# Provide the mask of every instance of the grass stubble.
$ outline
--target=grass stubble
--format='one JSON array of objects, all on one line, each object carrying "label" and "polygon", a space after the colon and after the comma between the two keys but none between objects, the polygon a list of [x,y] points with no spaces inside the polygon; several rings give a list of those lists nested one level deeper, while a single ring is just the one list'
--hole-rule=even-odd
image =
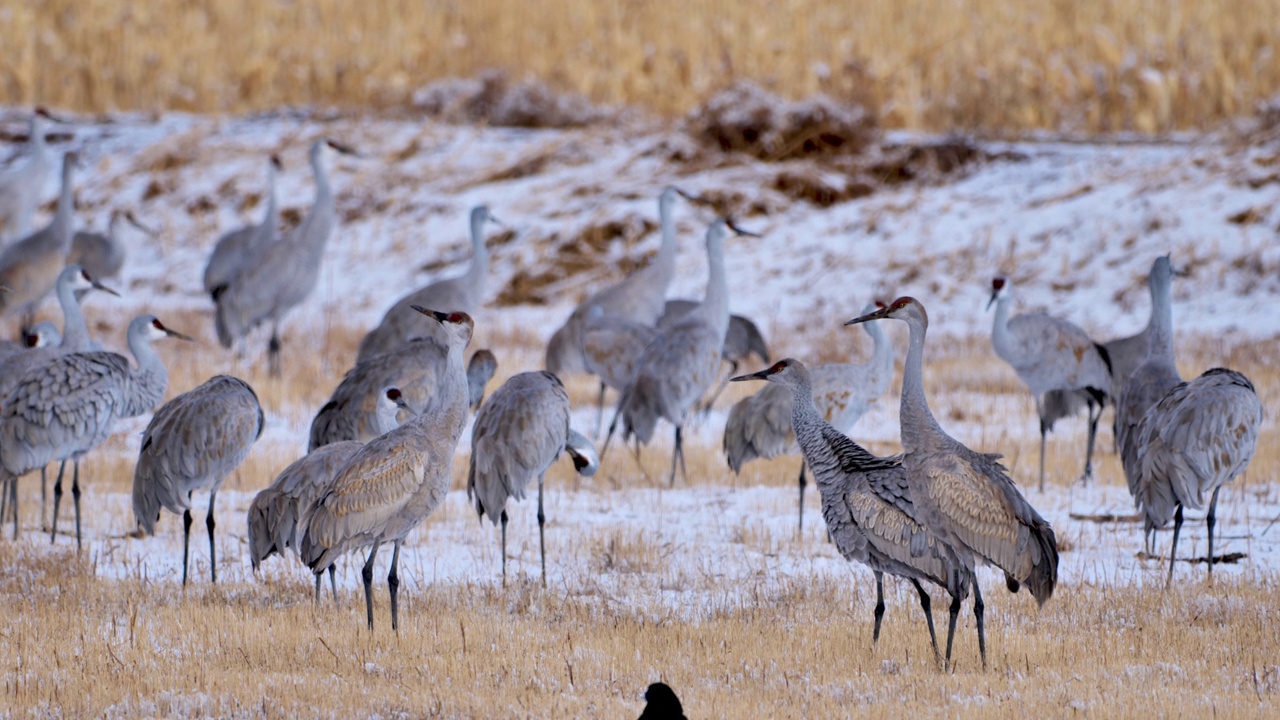
[{"label": "grass stubble", "polygon": [[[983,716],[1096,714],[1123,717],[1164,713],[1194,716],[1251,717],[1274,711],[1280,691],[1277,577],[1273,568],[1254,567],[1204,583],[1202,566],[1182,566],[1172,591],[1130,576],[1063,584],[1039,612],[1025,595],[1009,596],[987,575],[990,670],[982,673],[967,602],[957,635],[955,673],[941,672],[933,663],[913,590],[890,580],[885,627],[877,647],[870,642],[874,588],[865,570],[842,576],[770,571],[770,562],[789,555],[835,558],[816,530],[801,539],[746,517],[723,519],[729,546],[762,557],[760,572],[729,576],[715,572],[716,557],[682,562],[677,553],[724,552],[713,547],[671,547],[661,529],[602,524],[575,538],[557,536],[554,514],[548,529],[552,564],[560,552],[587,559],[545,591],[538,582],[531,505],[513,508],[513,552],[522,556],[505,591],[497,578],[496,532],[486,523],[476,537],[491,580],[433,584],[415,579],[402,590],[402,631],[389,632],[384,582],[375,581],[376,634],[365,631],[360,590],[343,589],[341,607],[311,605],[309,577],[288,558],[289,570],[254,579],[244,572],[211,587],[200,569],[184,593],[176,577],[149,577],[144,570],[100,578],[94,553],[77,556],[67,537],[51,549],[33,525],[39,483],[23,482],[26,537],[0,543],[0,596],[7,610],[0,626],[0,689],[13,716],[321,716],[562,717],[624,716],[638,712],[642,688],[659,677],[678,689],[692,717]],[[927,385],[944,426],[975,422],[988,405],[1021,409],[981,425],[981,449],[1004,451],[1027,488],[1036,448],[1031,404],[1010,373],[992,372],[985,340],[975,337],[936,354],[927,367]],[[118,435],[85,463],[89,533],[105,524],[122,534],[132,528],[131,518],[101,518],[94,494],[128,493],[137,439]],[[792,484],[794,459],[754,463],[737,479],[726,470],[718,448],[690,435],[690,484],[710,489]],[[1239,345],[1223,357],[1199,339],[1182,338],[1187,375],[1222,360],[1246,371],[1269,407],[1280,397],[1280,374],[1258,362],[1276,348]],[[260,390],[268,412],[302,424],[329,390],[298,375],[274,382],[247,360],[238,371]],[[576,483],[562,466],[549,476],[549,493],[609,496],[613,487],[646,483],[621,451],[596,483]],[[294,457],[291,443],[262,443],[226,487],[251,493]],[[1247,502],[1254,480],[1271,481],[1280,462],[1274,424],[1268,424],[1248,476],[1225,491],[1224,504]],[[174,344],[164,350],[174,370],[170,394],[197,383],[214,371],[197,348]],[[1074,427],[1050,443],[1051,484],[1065,485],[1075,480],[1082,429]],[[313,361],[318,367],[341,365],[353,355],[357,333],[336,327]],[[405,561],[430,564],[432,524],[474,521],[468,511],[430,520]],[[499,381],[540,356],[528,342],[502,346]],[[1105,531],[1090,524],[1058,526],[1064,568],[1076,561],[1069,548]],[[691,620],[672,610],[663,595],[673,588],[708,598]],[[239,542],[243,520],[222,504],[219,543]],[[1103,451],[1097,472],[1103,483],[1122,483],[1117,457]],[[664,479],[667,457],[662,447],[644,454],[648,475]],[[579,378],[568,383],[576,406],[594,401],[594,385]],[[832,342],[816,335],[775,340],[778,346]],[[461,450],[454,466],[455,487],[462,488],[466,454]],[[944,627],[946,600],[935,592],[935,612]],[[192,556],[205,557],[203,534],[196,532]],[[180,532],[171,515],[161,532]],[[731,398],[751,391],[734,385]]]}]

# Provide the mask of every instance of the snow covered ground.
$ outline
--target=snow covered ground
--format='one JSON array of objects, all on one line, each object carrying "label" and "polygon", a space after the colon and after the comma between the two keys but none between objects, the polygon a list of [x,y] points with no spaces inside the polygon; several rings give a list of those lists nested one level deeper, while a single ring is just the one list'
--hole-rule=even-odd
[{"label": "snow covered ground", "polygon": [[[729,245],[730,307],[793,341],[775,355],[804,355],[821,350],[869,298],[914,294],[930,308],[932,351],[944,356],[954,340],[986,337],[991,317],[984,310],[992,274],[1012,276],[1020,309],[1046,309],[1077,322],[1101,340],[1132,333],[1145,324],[1149,308],[1144,278],[1153,257],[1166,252],[1191,275],[1175,283],[1176,324],[1182,333],[1234,347],[1259,342],[1272,349],[1280,328],[1274,309],[1280,296],[1278,148],[1244,146],[1209,138],[1153,143],[980,143],[992,158],[931,181],[884,185],[865,197],[822,208],[777,190],[779,173],[798,173],[838,188],[850,180],[835,170],[800,161],[772,164],[744,158],[685,159],[690,141],[676,130],[638,121],[553,131],[453,126],[418,120],[289,112],[240,118],[118,116],[69,128],[89,164],[77,182],[81,224],[102,227],[111,208],[130,208],[161,233],[157,242],[132,233],[120,301],[92,303],[90,318],[120,334],[133,311],[212,313],[199,281],[205,258],[219,234],[262,212],[247,196],[260,193],[268,153],[282,154],[281,207],[304,213],[313,192],[305,155],[309,142],[324,135],[355,145],[363,157],[341,160],[331,173],[340,216],[314,296],[286,320],[285,365],[328,325],[371,326],[399,294],[460,267],[467,259],[466,210],[486,202],[511,230],[492,246],[491,305],[476,315],[481,334],[549,336],[580,297],[656,247],[656,196],[669,182],[723,201],[763,237]],[[760,574],[846,574],[850,568],[823,539],[813,499],[804,540],[796,540],[794,487],[758,486],[727,473],[689,488],[650,490],[621,451],[609,459],[619,464],[577,492],[563,474],[548,492],[549,581],[571,593],[646,599],[648,610],[696,619],[720,604],[747,602],[751,584],[732,581]],[[1070,515],[1132,514],[1124,483],[1114,473],[1091,487],[1059,486],[1028,495],[1068,544],[1061,567],[1062,583],[1131,583],[1162,581],[1163,565],[1139,560],[1140,524],[1073,520]],[[477,525],[461,491],[453,492],[441,511],[410,540],[406,584],[497,580],[497,530]],[[169,517],[155,539],[134,540],[128,493],[90,490],[89,551],[102,577],[180,575],[180,523]],[[1248,554],[1221,572],[1273,574],[1280,565],[1280,487],[1273,476],[1255,474],[1223,495],[1220,551]],[[1030,438],[1029,402],[1020,395],[981,397],[956,434],[988,451],[992,437]],[[674,296],[699,296],[705,279],[701,237],[711,211],[682,204],[677,213],[681,244]],[[221,574],[231,582],[250,579],[241,519],[252,493],[228,491],[220,495]],[[288,459],[302,445],[314,404],[272,408],[267,451]],[[511,571],[536,575],[537,544],[531,503],[513,510]],[[896,402],[886,397],[853,433],[862,441],[896,441]],[[216,346],[210,324],[182,330],[203,336],[202,351],[211,368],[234,357]],[[717,598],[691,596],[683,577],[723,575]],[[1179,554],[1204,553],[1204,527],[1197,517],[1186,527]],[[722,411],[693,435],[708,448],[718,448]],[[540,356],[526,347],[504,366],[503,373],[534,368]],[[1055,434],[1054,442],[1083,444],[1078,423]],[[293,561],[268,563],[266,573],[302,576]],[[935,139],[903,135],[888,142],[925,144]],[[249,346],[255,362],[266,340],[259,332]],[[609,544],[627,550],[603,567]],[[579,409],[580,425],[590,426],[592,410]],[[143,418],[122,427],[129,434],[142,429]],[[323,396],[340,376],[323,379]],[[342,582],[358,582],[349,564]],[[202,540],[193,556],[206,559]]]}]

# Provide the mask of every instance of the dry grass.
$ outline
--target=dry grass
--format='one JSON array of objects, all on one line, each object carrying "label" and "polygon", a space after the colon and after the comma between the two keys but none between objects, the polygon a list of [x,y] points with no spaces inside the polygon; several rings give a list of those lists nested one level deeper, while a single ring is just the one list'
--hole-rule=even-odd
[{"label": "dry grass", "polygon": [[[957,672],[941,673],[932,663],[913,591],[892,581],[880,645],[871,646],[871,585],[772,568],[784,558],[833,556],[817,535],[798,539],[748,514],[722,519],[727,552],[760,559],[746,580],[720,572],[713,554],[691,560],[699,547],[672,543],[662,531],[633,525],[602,525],[569,540],[553,514],[548,529],[552,563],[571,555],[582,569],[545,591],[537,584],[532,509],[526,503],[514,512],[513,556],[522,559],[507,590],[496,581],[444,584],[410,581],[402,593],[402,632],[389,633],[384,585],[376,585],[377,634],[365,632],[359,593],[344,590],[341,608],[310,606],[310,587],[300,572],[279,572],[254,582],[241,567],[211,588],[199,569],[185,595],[174,577],[149,577],[141,566],[117,580],[98,575],[96,552],[78,558],[65,538],[51,551],[42,538],[0,543],[0,601],[8,610],[0,627],[4,701],[16,716],[253,716],[617,717],[638,714],[638,692],[659,677],[678,688],[692,717],[1013,717],[1080,714],[1125,718],[1166,710],[1192,716],[1249,717],[1274,713],[1280,699],[1277,575],[1263,565],[1209,585],[1189,581],[1164,596],[1156,585],[1119,577],[1112,582],[1068,583],[1039,611],[1022,595],[988,597],[989,673],[979,669],[971,618],[963,616],[956,647]],[[928,362],[928,386],[944,426],[1007,454],[1021,479],[1034,464],[1033,412],[1015,378],[990,360],[986,339],[974,338],[939,347]],[[1280,351],[1276,341],[1221,350],[1184,338],[1187,375],[1220,360],[1246,370],[1271,408],[1280,400],[1280,373],[1263,361]],[[794,460],[751,464],[740,479],[729,475],[718,448],[691,435],[690,483],[702,488],[793,483]],[[94,495],[128,492],[136,437],[119,435],[87,462],[89,513],[103,513]],[[246,371],[271,413],[305,421],[330,389],[299,380],[277,381]],[[548,478],[552,494],[584,494],[607,504],[616,485],[644,485],[621,452],[597,483],[577,484],[561,466]],[[292,458],[290,446],[260,446],[228,488],[252,492]],[[327,378],[354,354],[355,334],[335,325],[306,369]],[[1050,443],[1054,484],[1074,481],[1083,432],[1078,421]],[[198,348],[172,343],[165,350],[174,370],[171,394],[203,380],[209,368]],[[500,380],[539,358],[534,338],[514,333],[483,338],[501,350]],[[1276,425],[1268,423],[1250,477],[1273,480],[1280,465]],[[696,622],[675,617],[662,598],[667,591],[702,593],[706,609]],[[477,534],[478,559],[497,568],[496,533],[487,523]],[[1063,528],[1064,563],[1076,562],[1069,551],[1102,529]],[[644,456],[655,487],[666,472],[667,448],[662,444]],[[237,543],[241,521],[222,505],[221,543]],[[576,405],[594,401],[594,385],[578,378],[568,383]],[[1115,457],[1104,451],[1099,472],[1103,482],[1120,483]],[[775,345],[833,343],[818,332],[775,340]],[[90,533],[122,532],[126,520],[95,518]],[[455,506],[428,525],[475,523]],[[432,564],[429,543],[410,548],[405,563]],[[23,484],[25,509],[39,505],[34,482]],[[185,328],[207,325],[193,316],[173,321]],[[460,487],[465,463],[457,462],[454,482]],[[729,393],[737,398],[753,389],[734,385]],[[176,533],[171,516],[163,532]]]},{"label": "dry grass", "polygon": [[236,0],[162,0],[141,5],[102,0],[40,0],[6,6],[0,32],[6,62],[0,68],[0,103],[41,103],[78,110],[161,109],[240,111],[294,104],[394,107],[407,105],[415,90],[444,77],[470,77],[491,68],[532,76],[600,102],[638,104],[669,115],[683,114],[734,80],[753,80],[796,99],[820,92],[879,108],[885,126],[933,129],[1155,131],[1216,126],[1280,91],[1280,66],[1272,56],[1280,40],[1280,4],[1275,0],[1215,0],[1210,2],[1123,0],[1001,2],[997,0],[911,0],[900,2],[805,0],[726,2],[564,2],[545,5],[503,0],[449,3],[395,1],[356,5],[338,0],[307,2]]}]

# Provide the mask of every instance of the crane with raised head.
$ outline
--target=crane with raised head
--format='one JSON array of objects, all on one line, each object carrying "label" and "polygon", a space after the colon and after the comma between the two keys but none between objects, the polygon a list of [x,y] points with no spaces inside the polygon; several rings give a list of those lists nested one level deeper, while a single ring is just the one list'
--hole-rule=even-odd
[{"label": "crane with raised head", "polygon": [[723,247],[726,234],[731,229],[737,234],[755,236],[719,218],[711,224],[706,236],[709,276],[704,302],[677,323],[659,334],[646,346],[636,362],[634,376],[621,395],[606,440],[604,454],[620,417],[624,423],[623,432],[624,440],[632,436],[645,445],[651,440],[657,420],[663,417],[674,425],[674,445],[669,483],[674,486],[677,464],[684,470],[682,431],[688,413],[714,382],[719,371],[721,351],[728,322],[728,292]]},{"label": "crane with raised head", "polygon": [[229,348],[258,324],[268,321],[272,327],[268,348],[269,370],[273,376],[279,376],[281,369],[279,327],[284,316],[308,297],[316,286],[325,248],[335,223],[335,205],[326,170],[326,155],[330,151],[346,154],[355,154],[349,148],[330,139],[319,139],[312,144],[309,156],[316,189],[314,202],[300,224],[246,262],[242,269],[218,296],[216,303],[215,325],[221,346]]},{"label": "crane with raised head", "polygon": [[73,170],[80,165],[76,152],[67,152],[64,157],[61,176],[61,188],[55,213],[46,226],[6,247],[0,253],[0,285],[9,291],[0,293],[0,314],[7,314],[15,310],[22,312],[22,329],[29,328],[32,323],[35,309],[54,286],[59,273],[65,268],[73,231],[74,196],[72,184]]},{"label": "crane with raised head", "polygon": [[151,236],[155,236],[155,231],[140,222],[131,210],[116,210],[111,213],[106,234],[89,231],[78,231],[74,233],[67,262],[80,264],[86,271],[99,280],[114,277],[120,273],[127,255],[122,232],[126,223]]},{"label": "crane with raised head", "polygon": [[322,572],[342,554],[368,548],[368,556],[362,570],[369,630],[373,630],[372,576],[377,551],[383,543],[392,543],[393,550],[388,577],[392,627],[398,633],[398,563],[401,547],[408,534],[439,507],[449,489],[453,456],[467,419],[468,395],[463,358],[475,325],[467,313],[445,313],[414,306],[414,310],[434,318],[444,326],[448,340],[448,369],[441,381],[441,402],[390,432],[373,439],[359,449],[337,475],[305,520],[306,529],[299,546],[301,559],[316,573]]},{"label": "crane with raised head", "polygon": [[24,149],[25,157],[0,171],[0,240],[24,237],[31,233],[33,216],[42,199],[48,177],[54,166],[54,157],[47,144],[45,135],[48,121],[57,121],[45,108],[36,107],[29,118],[27,142]]},{"label": "crane with raised head", "polygon": [[[741,363],[754,355],[763,363],[770,363],[770,355],[767,343],[757,324],[745,316],[731,313],[722,351],[722,359],[730,365],[729,372],[707,400],[702,408],[709,411],[725,388],[731,377],[737,374]],[[686,299],[671,299],[666,302],[663,314],[656,323],[656,328],[665,329],[676,322],[697,305],[697,301]]]},{"label": "crane with raised head", "polygon": [[1112,393],[1110,362],[1105,349],[1090,339],[1085,331],[1067,320],[1043,313],[1026,313],[1009,318],[1013,282],[1006,277],[998,276],[992,280],[992,292],[988,306],[996,305],[992,342],[997,355],[1010,364],[1034,397],[1039,418],[1040,440],[1039,488],[1043,492],[1045,476],[1045,454],[1047,435],[1059,415],[1071,409],[1071,404],[1046,407],[1046,395],[1054,390],[1069,393],[1083,392],[1088,412],[1089,428],[1083,479],[1092,479],[1092,461],[1098,421]]},{"label": "crane with raised head", "polygon": [[[848,432],[886,390],[892,380],[894,368],[894,349],[878,323],[869,323],[864,326],[873,343],[873,352],[867,363],[826,363],[806,369],[812,383],[813,401],[824,419],[840,432]],[[757,458],[767,459],[799,452],[792,421],[793,394],[790,388],[779,384],[767,384],[759,392],[738,402],[730,409],[723,434],[723,448],[730,468],[738,475],[746,463]],[[799,532],[803,531],[804,496],[807,483],[804,459],[799,469]],[[863,313],[870,313],[884,304],[873,302],[863,308]]]},{"label": "crane with raised head", "polygon": [[284,168],[278,155],[272,154],[269,158],[267,168],[266,196],[267,200],[262,220],[224,233],[216,242],[207,262],[203,276],[203,286],[215,303],[226,289],[254,260],[263,256],[264,250],[278,239],[278,211],[276,186],[277,174]]},{"label": "crane with raised head", "polygon": [[[792,394],[791,414],[795,438],[812,472],[822,500],[823,515],[834,543],[847,560],[864,563],[874,572],[877,594],[873,643],[878,641],[884,610],[883,575],[887,573],[908,580],[917,589],[926,618],[935,660],[940,659],[929,597],[921,582],[937,584],[959,601],[967,595],[972,576],[958,560],[953,550],[938,539],[923,523],[913,504],[901,456],[882,458],[873,455],[827,422],[814,402],[814,386],[811,374],[799,360],[785,359],[762,371],[731,379],[737,381],[764,379]],[[951,638],[948,637],[946,663],[950,663]]]},{"label": "crane with raised head", "polygon": [[[486,223],[502,225],[485,204],[471,209],[469,220],[470,237],[472,248],[471,262],[463,274],[434,282],[410,292],[399,299],[388,309],[377,327],[367,333],[359,344],[357,363],[398,348],[411,339],[426,334],[430,336],[437,333],[438,327],[423,326],[418,315],[412,309],[413,305],[470,313],[475,313],[483,303],[489,260],[484,231]],[[443,338],[435,334],[438,343],[444,344]]]},{"label": "crane with raised head", "polygon": [[[1024,584],[1041,606],[1051,597],[1057,582],[1058,556],[1055,533],[1049,523],[1026,501],[999,461],[1000,455],[975,452],[950,436],[939,426],[929,408],[923,385],[923,354],[929,319],[923,305],[912,297],[901,297],[886,307],[848,321],[848,325],[886,318],[903,320],[909,328],[909,347],[904,367],[900,412],[901,439],[908,489],[921,523],[952,550],[959,562],[973,577],[974,612],[984,670],[986,666],[984,606],[974,568],[977,561],[993,564],[1005,573],[1007,587],[1015,592]],[[953,595],[949,621],[948,656],[960,606],[960,599]]]},{"label": "crane with raised head", "polygon": [[[79,461],[108,436],[116,420],[148,413],[159,403],[167,387],[168,372],[151,342],[164,337],[191,339],[164,326],[154,315],[141,315],[130,323],[127,335],[129,348],[138,366],[134,368],[126,357],[115,352],[97,351],[60,355],[27,371],[4,398],[0,410],[0,468],[11,477],[18,477],[55,460],[72,459],[74,470],[71,493],[75,504],[77,548],[81,545]],[[55,482],[51,542],[56,540],[58,509],[62,493],[62,472]],[[11,501],[16,502],[16,485],[10,485]]]}]

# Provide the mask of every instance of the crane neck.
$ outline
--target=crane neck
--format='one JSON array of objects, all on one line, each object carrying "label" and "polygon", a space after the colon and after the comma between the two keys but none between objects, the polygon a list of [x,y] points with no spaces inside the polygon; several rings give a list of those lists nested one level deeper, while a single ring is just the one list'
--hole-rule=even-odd
[{"label": "crane neck", "polygon": [[273,227],[277,213],[277,195],[276,191],[277,173],[273,163],[268,162],[267,187],[267,203],[263,219],[261,223],[264,226],[269,226]]},{"label": "crane neck", "polygon": [[473,215],[470,220],[470,235],[472,246],[472,258],[465,277],[469,288],[481,288],[488,272],[489,257],[484,234],[484,225],[486,221],[485,217]]},{"label": "crane neck", "polygon": [[992,332],[992,344],[998,355],[1006,359],[1015,355],[1015,351],[1017,344],[1008,326],[1011,300],[1007,293],[997,299]]},{"label": "crane neck", "polygon": [[310,159],[316,190],[315,200],[317,205],[323,200],[327,200],[331,193],[326,171],[323,160],[323,140],[313,145],[310,155]]},{"label": "crane neck", "polygon": [[73,175],[73,160],[68,156],[64,161],[62,169],[60,193],[54,216],[51,222],[51,226],[54,230],[60,246],[69,247],[72,239],[72,218],[74,210],[74,194],[72,181]]},{"label": "crane neck", "polygon": [[676,252],[676,233],[673,215],[673,207],[674,201],[666,201],[660,200],[660,229],[661,237],[659,249],[652,263],[653,271],[653,283],[655,287],[660,287],[664,296],[675,272]]},{"label": "crane neck", "polygon": [[69,282],[62,281],[61,277],[56,286],[56,294],[63,313],[64,322],[62,334],[62,349],[67,352],[82,352],[88,350],[90,345],[87,327],[81,307]]},{"label": "crane neck", "polygon": [[1160,278],[1151,284],[1152,302],[1152,311],[1150,325],[1151,331],[1148,342],[1148,356],[1161,357],[1172,361],[1174,357],[1174,345],[1172,311],[1171,290],[1169,278]]},{"label": "crane neck", "polygon": [[864,330],[873,339],[873,353],[870,363],[875,367],[882,369],[891,368],[893,361],[893,347],[886,335],[880,321],[863,323]]},{"label": "crane neck", "polygon": [[925,439],[930,433],[945,435],[936,421],[928,405],[923,385],[923,353],[927,328],[917,320],[908,320],[909,334],[909,347],[904,365],[900,412],[900,428],[902,444],[905,452],[910,453],[923,447]]},{"label": "crane neck", "polygon": [[709,233],[707,241],[708,269],[708,282],[703,303],[692,311],[701,314],[703,320],[715,329],[722,341],[727,331],[729,317],[727,280],[723,252],[723,238],[721,233]]}]

